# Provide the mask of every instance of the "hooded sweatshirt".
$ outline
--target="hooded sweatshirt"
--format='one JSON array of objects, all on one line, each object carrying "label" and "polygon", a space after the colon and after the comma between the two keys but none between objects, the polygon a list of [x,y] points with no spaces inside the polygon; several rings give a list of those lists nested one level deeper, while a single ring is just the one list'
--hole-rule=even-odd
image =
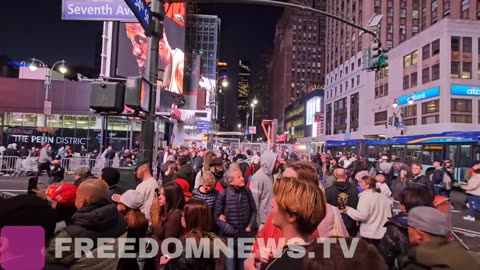
[{"label": "hooded sweatshirt", "polygon": [[270,211],[271,207],[270,203],[273,195],[273,172],[274,168],[277,158],[277,154],[272,152],[267,151],[262,154],[261,159],[261,167],[253,176],[250,185],[251,192],[255,202],[258,212],[260,224],[264,224]]},{"label": "hooded sweatshirt", "polygon": [[[358,195],[359,193],[356,187],[349,182],[334,182],[334,184],[326,189],[325,193],[328,203],[336,207],[340,210],[344,210],[346,206],[348,206],[356,209],[358,204],[359,199]],[[357,226],[356,222],[347,215],[342,213],[342,216],[345,226],[352,237],[357,236],[351,234],[356,234],[357,230]]]}]

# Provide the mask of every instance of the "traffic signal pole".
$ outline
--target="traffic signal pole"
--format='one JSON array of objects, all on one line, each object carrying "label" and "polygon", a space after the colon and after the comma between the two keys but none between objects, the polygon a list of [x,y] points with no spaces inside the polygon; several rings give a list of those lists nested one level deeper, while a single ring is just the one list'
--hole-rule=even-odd
[{"label": "traffic signal pole", "polygon": [[165,2],[170,3],[182,2],[189,3],[196,3],[200,4],[205,3],[211,3],[234,4],[249,4],[264,5],[298,9],[315,13],[337,20],[346,24],[353,27],[363,31],[375,37],[376,33],[366,28],[356,24],[352,21],[343,18],[330,13],[307,6],[302,5],[293,3],[287,3],[278,1],[268,0],[165,0]]},{"label": "traffic signal pole", "polygon": [[162,22],[164,18],[163,11],[163,0],[152,0],[151,4],[152,18],[152,34],[148,41],[148,48],[146,72],[148,81],[153,85],[151,95],[148,114],[146,113],[145,119],[142,123],[141,139],[139,153],[145,158],[153,162],[155,160],[153,156],[154,152],[155,124],[155,107],[157,91],[158,67],[159,53],[158,55],[159,46],[159,42],[163,36],[163,26]]}]

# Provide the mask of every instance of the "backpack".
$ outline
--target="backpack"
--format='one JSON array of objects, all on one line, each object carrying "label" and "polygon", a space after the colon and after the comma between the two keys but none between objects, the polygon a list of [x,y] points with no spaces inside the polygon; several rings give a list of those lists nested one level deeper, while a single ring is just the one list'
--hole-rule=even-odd
[{"label": "backpack", "polygon": [[452,188],[452,178],[450,176],[447,172],[444,172],[443,180],[442,184],[442,188],[443,187],[447,190],[451,190]]}]

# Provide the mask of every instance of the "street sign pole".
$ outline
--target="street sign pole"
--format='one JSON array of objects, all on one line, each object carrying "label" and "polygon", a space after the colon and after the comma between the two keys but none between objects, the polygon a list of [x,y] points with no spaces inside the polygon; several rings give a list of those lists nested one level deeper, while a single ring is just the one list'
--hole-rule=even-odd
[{"label": "street sign pole", "polygon": [[[150,109],[142,123],[142,128],[140,148],[140,153],[145,158],[153,162],[155,160],[153,156],[154,150],[155,126],[154,128],[155,120],[155,108],[157,89],[158,67],[158,58],[159,42],[163,34],[163,15],[162,17],[163,4],[161,0],[151,0],[153,16],[151,18],[151,35],[148,41],[148,45],[147,64],[146,68],[148,81],[153,85],[154,85],[149,105]],[[127,2],[132,0],[126,0]]]}]

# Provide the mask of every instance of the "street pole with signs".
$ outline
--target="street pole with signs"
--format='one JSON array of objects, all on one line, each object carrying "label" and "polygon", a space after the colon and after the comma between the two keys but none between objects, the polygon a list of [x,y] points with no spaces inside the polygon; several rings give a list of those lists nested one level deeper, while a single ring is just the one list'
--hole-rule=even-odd
[{"label": "street pole with signs", "polygon": [[142,123],[142,129],[140,147],[140,153],[145,158],[153,162],[155,130],[155,106],[157,90],[158,68],[158,58],[159,42],[163,36],[163,26],[162,22],[164,18],[164,13],[163,0],[152,0],[151,5],[151,10],[145,0],[125,0],[126,3],[130,8],[135,16],[143,27],[146,36],[149,36],[146,71],[147,80],[153,85],[148,112],[146,112],[145,119]]}]

